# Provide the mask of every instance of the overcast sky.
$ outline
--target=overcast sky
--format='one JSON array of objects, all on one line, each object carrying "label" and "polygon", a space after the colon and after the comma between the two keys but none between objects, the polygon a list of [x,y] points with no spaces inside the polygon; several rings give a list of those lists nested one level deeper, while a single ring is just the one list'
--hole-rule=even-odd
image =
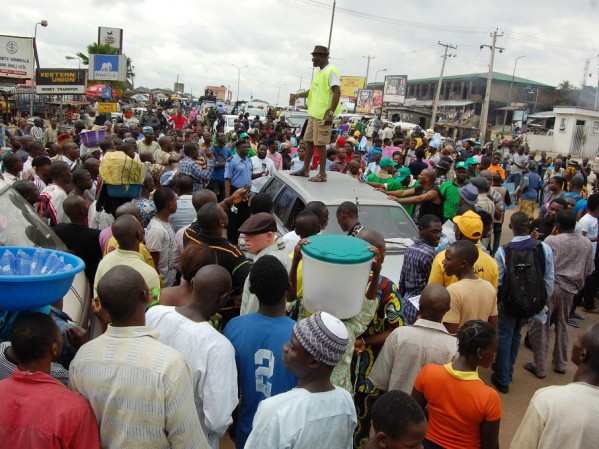
[{"label": "overcast sky", "polygon": [[[77,67],[77,61],[67,61],[64,56],[86,51],[87,45],[97,40],[98,26],[124,28],[124,53],[133,60],[136,86],[172,88],[178,74],[186,92],[201,93],[206,85],[229,85],[235,98],[237,87],[237,69],[230,64],[250,66],[241,71],[240,99],[249,99],[250,95],[275,103],[281,83],[279,104],[286,103],[290,92],[303,88],[309,86],[311,71],[311,52],[315,44],[327,45],[333,0],[181,0],[175,1],[153,0],[122,1],[80,0],[31,0],[11,3],[11,7],[3,10],[3,34],[32,37],[36,23],[45,18],[49,24],[47,28],[38,27],[38,50],[42,67]],[[437,41],[457,45],[456,56],[447,61],[445,75],[487,72],[491,50],[479,46],[492,44],[490,34],[496,28],[505,34],[496,42],[504,51],[495,55],[495,71],[511,74],[516,56],[526,55],[518,63],[516,75],[552,85],[568,80],[578,87],[582,82],[586,58],[591,60],[586,84],[597,85],[599,42],[596,22],[599,15],[598,0],[556,1],[533,2],[518,0],[495,2],[475,0],[432,0],[428,2],[399,0],[337,0],[331,47],[331,62],[339,68],[342,75],[365,76],[367,61],[363,56],[374,56],[370,64],[369,81],[382,80],[384,75],[407,74],[409,79],[439,76],[443,51]]]}]

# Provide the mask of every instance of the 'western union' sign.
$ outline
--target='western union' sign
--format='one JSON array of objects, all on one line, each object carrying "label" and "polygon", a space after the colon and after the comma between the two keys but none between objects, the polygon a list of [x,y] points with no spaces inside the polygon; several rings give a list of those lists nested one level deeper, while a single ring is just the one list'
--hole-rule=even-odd
[{"label": "'western union' sign", "polygon": [[36,75],[36,94],[42,94],[55,95],[59,94],[82,95],[86,93],[86,70],[82,69],[39,69]]}]

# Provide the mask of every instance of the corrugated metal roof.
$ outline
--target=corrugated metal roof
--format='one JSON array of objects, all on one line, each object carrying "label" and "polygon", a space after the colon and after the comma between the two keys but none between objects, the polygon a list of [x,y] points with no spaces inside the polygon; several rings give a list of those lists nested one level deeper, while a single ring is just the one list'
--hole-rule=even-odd
[{"label": "corrugated metal roof", "polygon": [[[482,79],[487,80],[488,71],[483,73],[477,73],[458,75],[443,76],[443,82],[452,81],[460,81]],[[523,78],[515,76],[514,79],[514,83],[520,84],[524,84],[532,86],[547,87],[555,87],[546,84]],[[438,83],[438,77],[429,78],[413,79],[408,78],[408,84],[434,83]],[[493,81],[500,81],[511,82],[512,78],[512,75],[500,73],[501,72],[493,72]]]}]

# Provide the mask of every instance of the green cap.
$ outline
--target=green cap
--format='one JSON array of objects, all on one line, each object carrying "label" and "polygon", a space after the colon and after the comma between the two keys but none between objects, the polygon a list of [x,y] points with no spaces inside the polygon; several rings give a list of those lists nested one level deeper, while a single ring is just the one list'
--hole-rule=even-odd
[{"label": "green cap", "polygon": [[398,163],[393,161],[391,158],[386,157],[381,160],[379,164],[381,168],[388,167],[394,167],[398,165]]},{"label": "green cap", "polygon": [[367,248],[371,245],[363,240],[345,235],[333,234],[321,234],[312,236],[308,239],[310,243],[303,246],[302,251],[304,254],[317,260],[334,264],[358,264],[374,259],[374,253]]},{"label": "green cap", "polygon": [[466,162],[462,161],[461,161],[456,164],[455,169],[463,169],[467,170],[467,167]]},{"label": "green cap", "polygon": [[409,168],[405,167],[402,167],[398,169],[396,178],[395,179],[401,182],[401,181],[405,180],[408,176],[411,176],[411,172]]},{"label": "green cap", "polygon": [[471,157],[467,159],[466,162],[467,165],[477,165],[480,163],[477,160],[472,157]]}]

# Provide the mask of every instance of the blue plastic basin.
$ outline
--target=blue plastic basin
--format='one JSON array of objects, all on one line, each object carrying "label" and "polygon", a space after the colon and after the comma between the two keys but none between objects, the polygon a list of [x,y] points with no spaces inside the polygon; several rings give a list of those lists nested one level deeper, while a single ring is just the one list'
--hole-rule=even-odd
[{"label": "blue plastic basin", "polygon": [[[64,258],[65,265],[70,264],[73,268],[67,271],[46,275],[0,275],[0,310],[28,310],[52,304],[66,295],[70,288],[76,275],[85,269],[85,263],[77,256],[61,251],[46,249],[49,254],[53,253]],[[32,247],[20,247],[6,246],[0,248],[0,255],[9,250],[16,256],[17,251],[21,250],[32,257],[38,248]]]}]

